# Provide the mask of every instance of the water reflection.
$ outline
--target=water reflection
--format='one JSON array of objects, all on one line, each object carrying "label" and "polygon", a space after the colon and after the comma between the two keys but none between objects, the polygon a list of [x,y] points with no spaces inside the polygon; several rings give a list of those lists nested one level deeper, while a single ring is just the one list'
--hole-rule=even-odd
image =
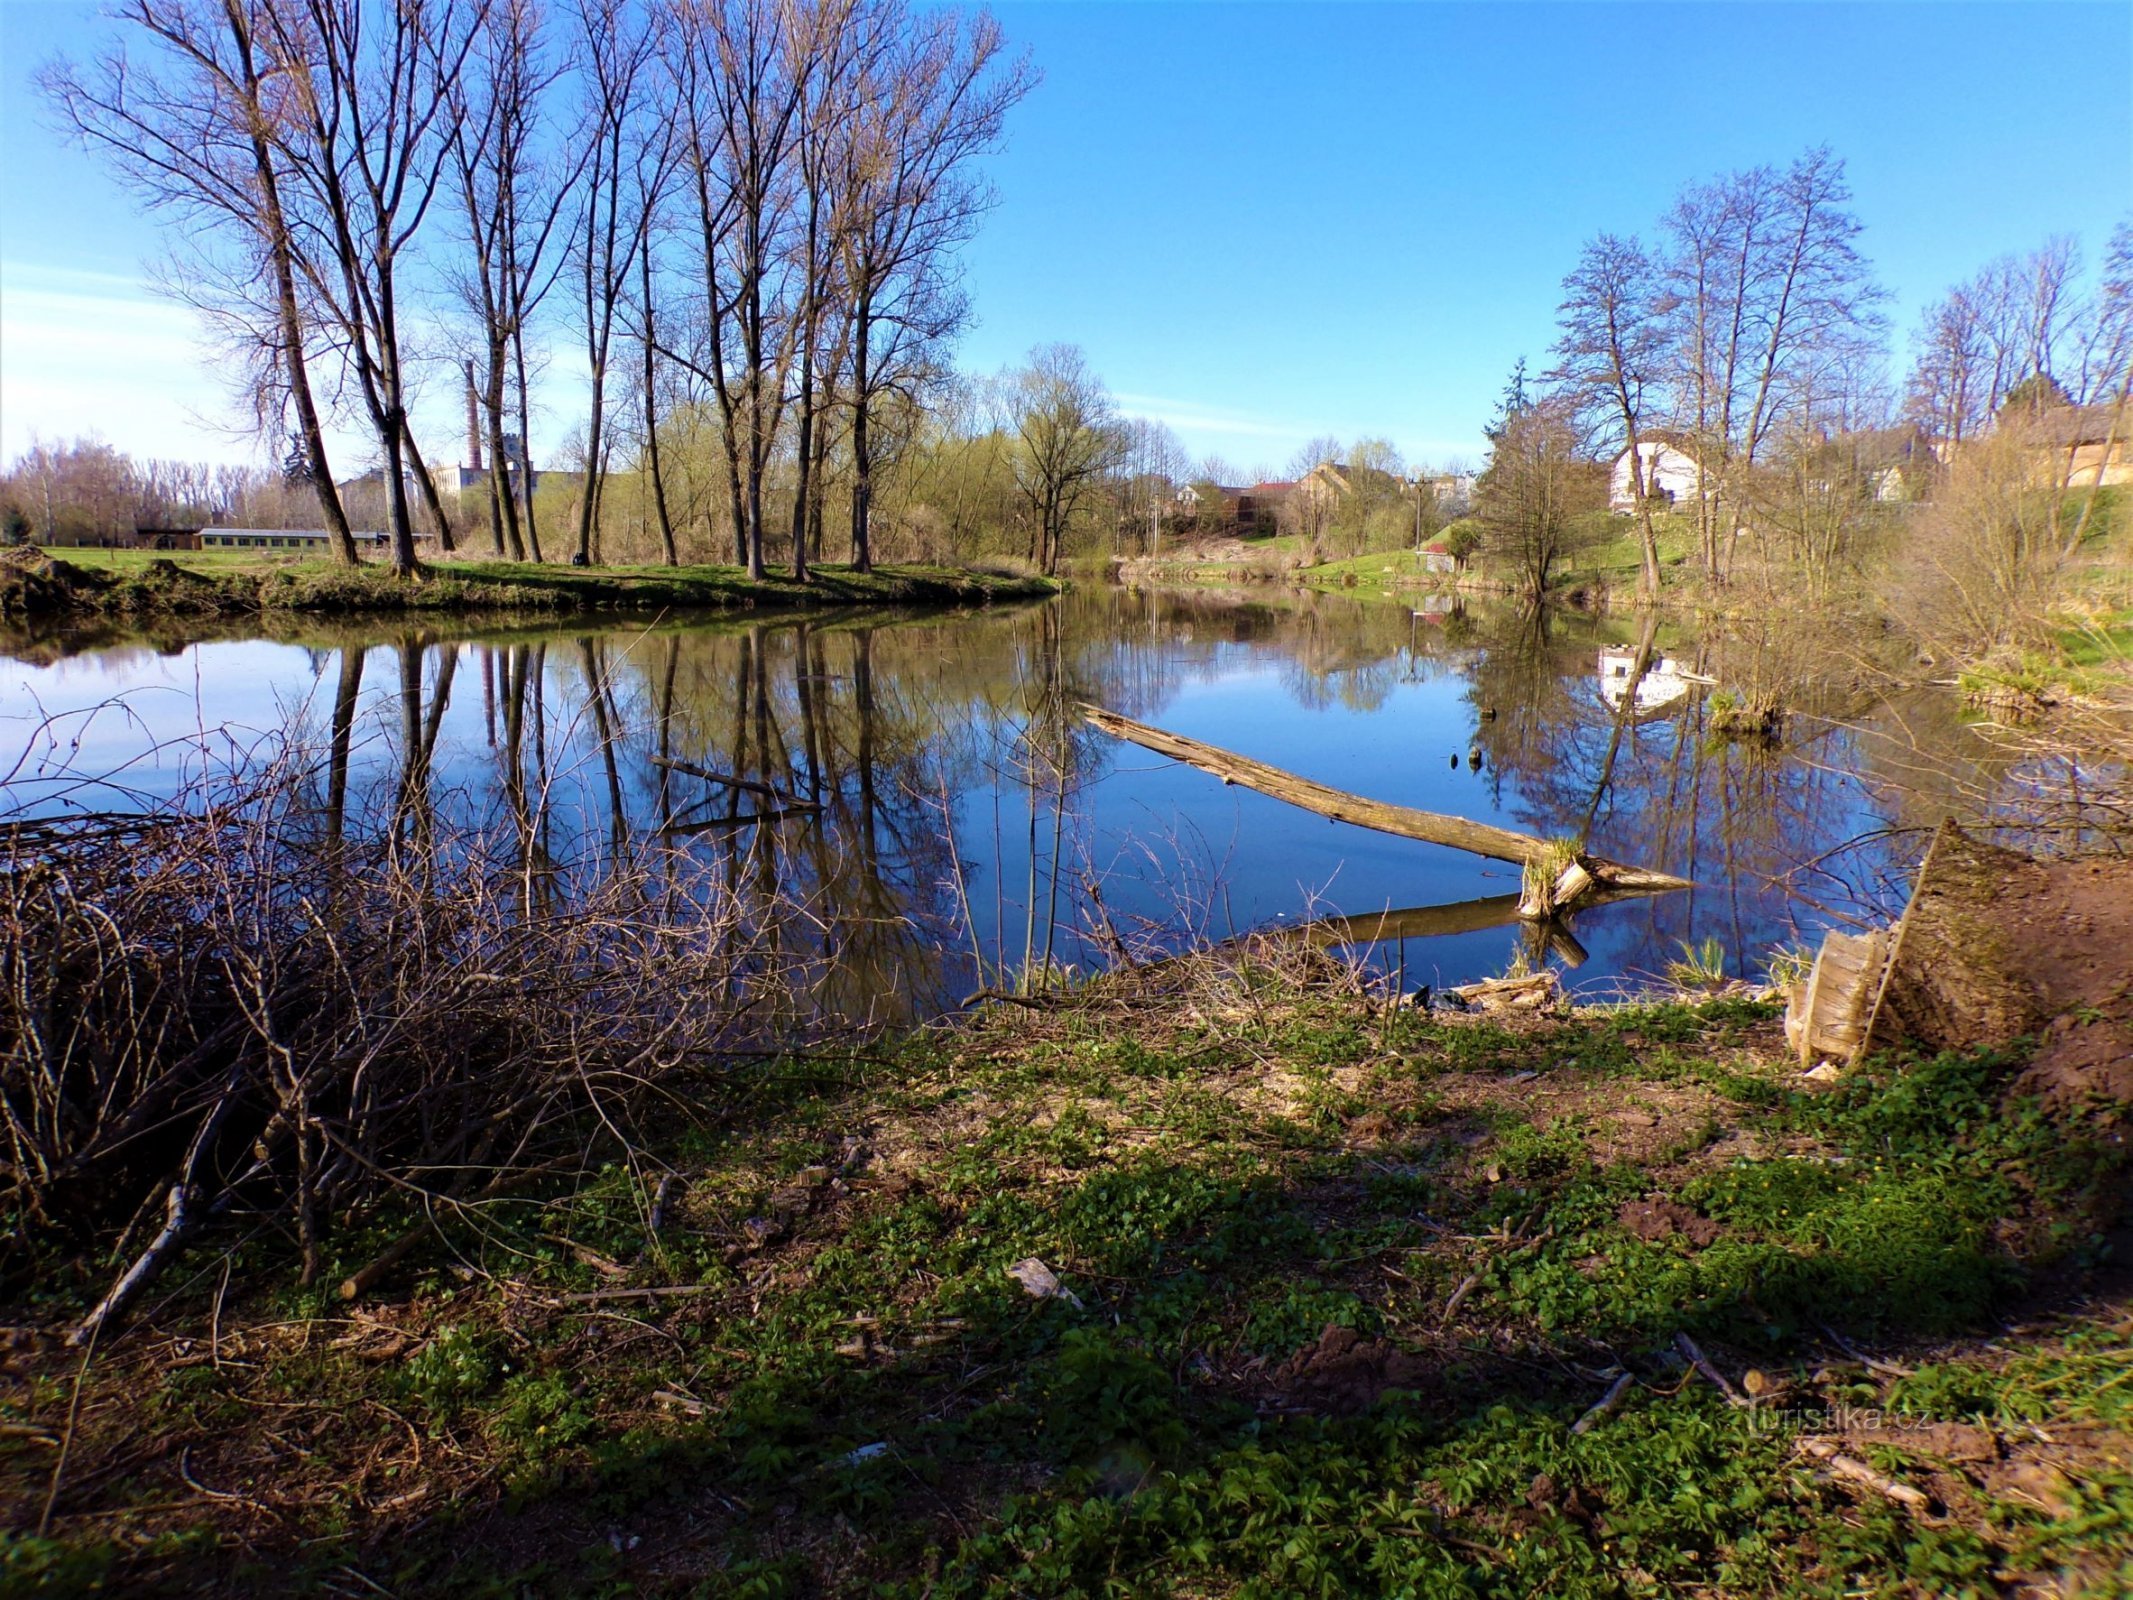
[{"label": "water reflection", "polygon": [[[780,616],[701,623],[216,640],[68,651],[64,640],[22,647],[0,674],[7,738],[27,751],[8,792],[12,810],[125,809],[179,791],[195,763],[148,747],[205,728],[231,747],[288,730],[299,742],[319,838],[427,855],[472,829],[506,844],[514,892],[531,906],[579,892],[608,865],[675,842],[763,911],[755,936],[812,966],[822,1000],[845,1015],[933,1014],[977,986],[1110,962],[1125,950],[1316,918],[1314,938],[1369,939],[1413,981],[1452,983],[1499,972],[1521,948],[1565,962],[1590,987],[1660,971],[1681,945],[1716,937],[1736,972],[1753,972],[1774,946],[1876,909],[1902,882],[1914,828],[2003,792],[2026,758],[1977,740],[1943,700],[1874,703],[1834,678],[1796,675],[1785,748],[1717,737],[1704,690],[1767,669],[1727,640],[1674,637],[1656,622],[1533,613],[1448,601],[1423,607],[1322,596],[1103,591],[1026,608],[960,614]],[[1550,836],[1582,836],[1598,854],[1695,878],[1692,892],[1596,907],[1570,928],[1522,931],[1509,914],[1517,873],[1499,864],[1329,823],[1106,740],[1079,717],[1089,701],[1350,790]],[[123,788],[68,785],[124,765]]]}]

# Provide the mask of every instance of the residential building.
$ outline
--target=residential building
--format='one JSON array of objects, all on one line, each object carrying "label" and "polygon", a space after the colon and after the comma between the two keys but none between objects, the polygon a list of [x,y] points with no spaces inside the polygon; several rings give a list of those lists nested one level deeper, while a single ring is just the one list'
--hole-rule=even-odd
[{"label": "residential building", "polygon": [[[1656,435],[1647,435],[1639,439],[1638,455],[1642,463],[1645,493],[1656,506],[1670,506],[1682,500],[1693,499],[1699,491],[1701,480],[1699,464],[1672,440]],[[1637,510],[1630,452],[1626,447],[1618,454],[1610,473],[1609,506],[1615,512],[1627,514]]]}]

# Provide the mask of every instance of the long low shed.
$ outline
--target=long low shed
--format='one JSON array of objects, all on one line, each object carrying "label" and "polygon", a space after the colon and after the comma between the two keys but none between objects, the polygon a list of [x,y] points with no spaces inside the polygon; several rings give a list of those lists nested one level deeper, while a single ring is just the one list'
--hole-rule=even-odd
[{"label": "long low shed", "polygon": [[[325,549],[330,538],[325,530],[299,529],[207,528],[199,532],[199,549]],[[353,530],[351,536],[359,546],[374,546],[384,543],[384,534],[375,531]]]}]

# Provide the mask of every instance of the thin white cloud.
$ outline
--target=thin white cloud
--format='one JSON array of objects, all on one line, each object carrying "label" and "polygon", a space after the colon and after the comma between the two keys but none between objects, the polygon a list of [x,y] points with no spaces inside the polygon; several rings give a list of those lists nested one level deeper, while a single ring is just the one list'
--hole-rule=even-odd
[{"label": "thin white cloud", "polygon": [[109,273],[0,261],[0,453],[11,458],[37,437],[55,440],[95,434],[134,454],[243,461],[253,454],[249,444],[228,434],[229,396],[205,364],[197,324],[189,311],[151,296],[140,282]]},{"label": "thin white cloud", "polygon": [[[105,272],[0,260],[0,461],[11,460],[37,439],[62,440],[95,435],[133,456],[257,463],[262,453],[222,376],[195,313],[154,293],[143,279]],[[531,352],[548,373],[536,401],[536,459],[555,447],[563,433],[580,422],[590,395],[583,354],[566,340],[550,352]],[[441,359],[419,366],[415,427],[433,461],[457,460],[463,431],[456,368]],[[352,472],[369,463],[365,430],[345,424],[328,432],[336,465]],[[463,342],[448,325],[423,325],[408,330],[418,346],[449,353]]]},{"label": "thin white cloud", "polygon": [[1129,412],[1184,430],[1218,432],[1237,436],[1301,441],[1313,432],[1310,424],[1273,420],[1241,413],[1227,412],[1186,399],[1119,392],[1113,396]]}]

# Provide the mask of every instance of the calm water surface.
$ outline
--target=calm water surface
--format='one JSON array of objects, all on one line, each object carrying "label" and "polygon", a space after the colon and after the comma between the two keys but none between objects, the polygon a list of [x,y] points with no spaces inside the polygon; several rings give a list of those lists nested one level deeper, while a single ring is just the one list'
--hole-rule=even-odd
[{"label": "calm water surface", "polygon": [[1774,948],[1887,905],[1943,806],[1994,781],[1991,755],[1934,696],[1893,707],[1803,687],[1784,749],[1717,739],[1707,729],[1710,685],[1745,667],[1721,645],[1660,633],[1661,670],[1630,693],[1615,673],[1638,629],[1634,619],[1537,618],[1447,600],[1363,601],[1328,595],[1226,596],[1094,589],[1014,610],[653,623],[326,631],[296,639],[15,640],[0,667],[0,751],[9,814],[138,809],[175,798],[201,770],[260,761],[293,738],[306,765],[305,793],[353,835],[390,827],[413,786],[431,815],[518,834],[560,873],[588,869],[649,837],[682,838],[707,858],[778,881],[832,970],[840,1005],[905,1016],[942,1010],[980,982],[1045,958],[1087,970],[1124,942],[1165,946],[1323,915],[1456,906],[1407,925],[1451,929],[1379,944],[1369,955],[1413,986],[1499,974],[1532,937],[1490,901],[1516,893],[1516,868],[1323,820],[1101,736],[1074,714],[1085,700],[1372,797],[1556,837],[1588,829],[1595,852],[1694,878],[1695,890],[1587,911],[1552,948],[1571,985],[1592,991],[1655,978],[1685,945],[1715,940],[1730,971],[1753,975]]}]

